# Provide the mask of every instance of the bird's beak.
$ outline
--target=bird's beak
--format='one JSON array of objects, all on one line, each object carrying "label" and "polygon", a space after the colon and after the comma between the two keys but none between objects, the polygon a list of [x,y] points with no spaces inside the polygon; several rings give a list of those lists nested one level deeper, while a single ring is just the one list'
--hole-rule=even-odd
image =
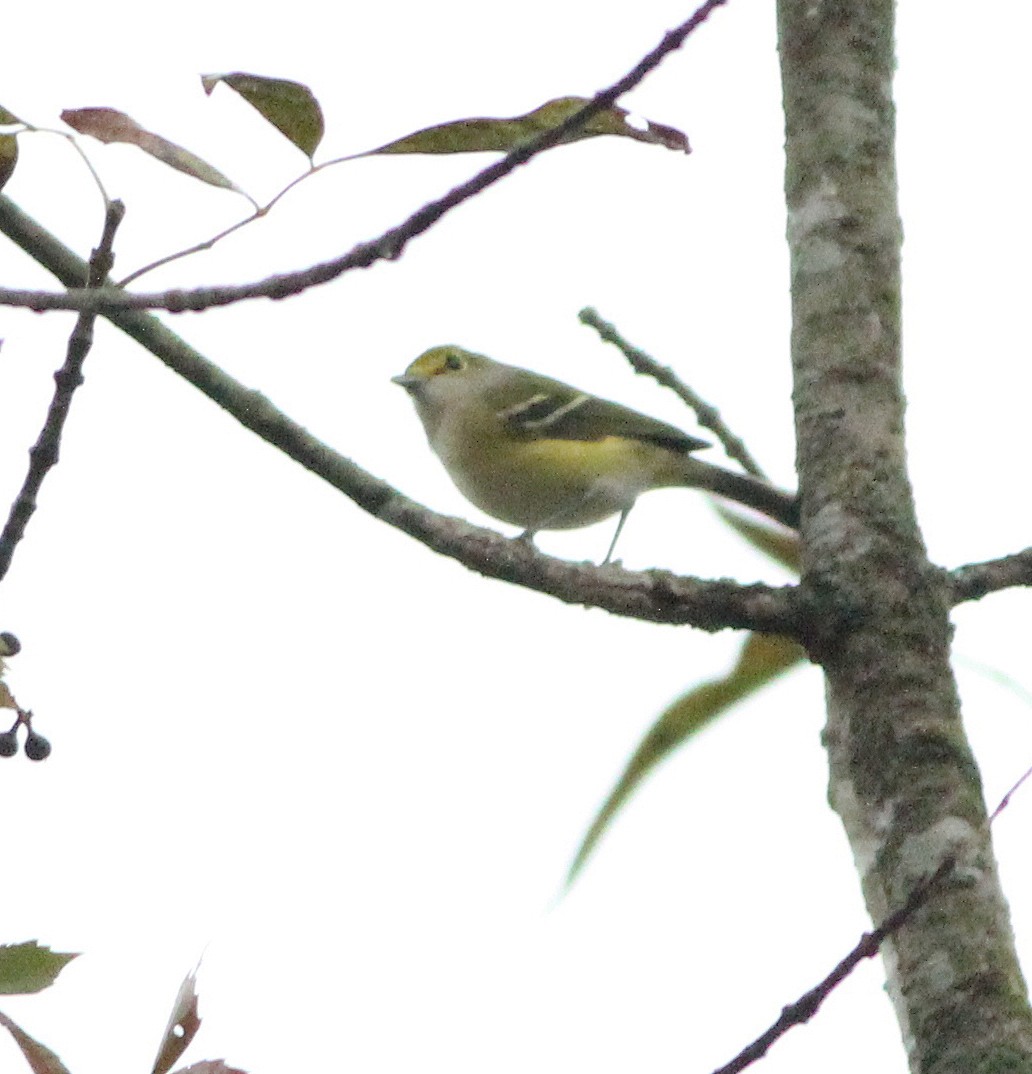
[{"label": "bird's beak", "polygon": [[400,386],[410,393],[415,392],[423,382],[423,378],[406,374],[399,374],[391,378],[391,382]]}]

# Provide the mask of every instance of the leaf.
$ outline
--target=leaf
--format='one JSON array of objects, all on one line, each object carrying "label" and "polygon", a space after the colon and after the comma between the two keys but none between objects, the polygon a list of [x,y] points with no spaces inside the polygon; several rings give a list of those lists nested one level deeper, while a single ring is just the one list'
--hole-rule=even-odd
[{"label": "leaf", "polygon": [[22,120],[11,112],[2,106],[0,106],[0,125],[4,125],[23,124]]},{"label": "leaf", "polygon": [[51,985],[62,970],[77,954],[53,952],[48,947],[39,945],[35,940],[19,944],[0,946],[0,994],[26,994],[39,992]]},{"label": "leaf", "polygon": [[178,1071],[174,1074],[247,1074],[238,1068],[228,1066],[223,1059],[200,1061]]},{"label": "leaf", "polygon": [[236,185],[219,171],[186,149],[158,135],[144,129],[123,112],[108,107],[95,107],[62,111],[61,119],[79,133],[89,135],[104,143],[124,143],[134,145],[153,157],[174,168],[214,186],[242,193]]},{"label": "leaf", "polygon": [[577,851],[567,875],[567,886],[573,883],[612,819],[646,775],[687,739],[741,700],[767,684],[803,659],[804,650],[792,639],[777,635],[749,634],[734,667],[727,675],[695,687],[672,704],[655,722],[639,745],[614,788],[596,816]]},{"label": "leaf", "polygon": [[210,95],[218,83],[222,82],[235,91],[311,160],[324,135],[324,119],[320,105],[310,89],[301,83],[240,72],[223,74],[202,75],[202,84],[206,94]]},{"label": "leaf", "polygon": [[799,534],[780,526],[774,526],[759,522],[721,504],[714,507],[729,526],[734,529],[757,549],[779,564],[791,570],[798,575],[800,571],[800,549]]},{"label": "leaf", "polygon": [[17,136],[4,134],[0,136],[0,188],[1,190],[13,173],[17,163],[19,150]]},{"label": "leaf", "polygon": [[24,1055],[33,1074],[69,1074],[67,1069],[55,1053],[29,1035],[7,1016],[0,1011],[0,1023],[7,1028]]},{"label": "leaf", "polygon": [[151,1074],[166,1074],[180,1057],[194,1038],[200,1027],[201,1021],[198,1011],[198,1000],[195,989],[196,977],[195,973],[191,973],[186,976],[181,986],[163,1036]]},{"label": "leaf", "polygon": [[[487,151],[508,152],[545,130],[555,127],[589,103],[587,98],[565,97],[549,101],[532,111],[512,118],[473,118],[449,122],[423,129],[358,156],[381,154],[444,154]],[[624,109],[614,106],[592,116],[583,126],[567,136],[565,141],[569,143],[602,135],[615,135],[687,152],[691,149],[687,137],[675,128],[649,122],[642,126],[628,122],[629,112]]]}]

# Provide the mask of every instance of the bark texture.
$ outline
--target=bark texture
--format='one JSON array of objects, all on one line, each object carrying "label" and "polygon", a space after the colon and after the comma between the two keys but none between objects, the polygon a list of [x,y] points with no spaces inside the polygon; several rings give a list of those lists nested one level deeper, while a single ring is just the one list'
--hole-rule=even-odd
[{"label": "bark texture", "polygon": [[900,904],[918,880],[951,854],[958,862],[952,881],[884,949],[889,985],[913,1072],[936,1074],[1032,1070],[1032,1020],[993,857],[979,775],[961,725],[959,703],[950,665],[949,582],[927,562],[904,463],[904,401],[901,388],[900,242],[894,157],[893,4],[888,0],[779,0],[779,38],[786,121],[786,191],[792,279],[794,380],[804,556],[802,585],[822,619],[810,650],[826,674],[831,799],[850,840],[872,918],[879,921]]}]

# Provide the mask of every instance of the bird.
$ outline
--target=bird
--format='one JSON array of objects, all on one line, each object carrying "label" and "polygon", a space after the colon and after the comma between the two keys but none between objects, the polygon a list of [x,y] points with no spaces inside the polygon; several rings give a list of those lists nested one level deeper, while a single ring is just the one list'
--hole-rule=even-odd
[{"label": "bird", "polygon": [[404,373],[390,378],[410,394],[430,445],[459,491],[475,506],[494,518],[523,528],[519,538],[531,542],[539,531],[580,528],[619,514],[617,527],[603,564],[610,562],[623,526],[639,495],[652,489],[680,486],[707,490],[756,509],[789,527],[798,527],[798,498],[764,481],[695,458],[692,453],[711,445],[672,425],[544,375],[449,344],[431,347],[410,363]]}]

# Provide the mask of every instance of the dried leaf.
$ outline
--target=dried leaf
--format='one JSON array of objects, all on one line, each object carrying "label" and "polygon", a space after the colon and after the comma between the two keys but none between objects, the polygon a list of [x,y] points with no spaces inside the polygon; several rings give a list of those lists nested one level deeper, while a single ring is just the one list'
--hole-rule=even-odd
[{"label": "dried leaf", "polygon": [[299,82],[239,72],[201,76],[205,93],[210,95],[217,84],[223,82],[238,93],[310,159],[320,144],[324,133],[324,119],[320,105],[309,88]]},{"label": "dried leaf", "polygon": [[175,1074],[246,1074],[246,1072],[238,1068],[228,1066],[223,1059],[205,1060],[192,1064],[188,1067],[179,1069]]},{"label": "dried leaf", "polygon": [[21,119],[2,106],[0,106],[0,125],[10,125],[24,123]]},{"label": "dried leaf", "polygon": [[171,167],[212,185],[242,193],[236,185],[215,168],[184,148],[141,127],[125,113],[105,106],[62,111],[61,119],[79,133],[89,135],[105,143],[124,143],[134,145]]},{"label": "dried leaf", "polygon": [[195,973],[189,973],[183,981],[163,1036],[159,1051],[152,1070],[152,1074],[166,1074],[180,1057],[194,1038],[200,1027],[201,1021],[198,1011],[198,1000],[195,989],[196,977]]},{"label": "dried leaf", "polygon": [[790,638],[774,635],[749,634],[733,669],[726,676],[697,686],[673,703],[657,720],[639,745],[616,785],[596,816],[578,849],[567,876],[567,884],[572,884],[615,815],[646,776],[677,747],[736,703],[767,684],[803,659],[805,651]]},{"label": "dried leaf", "polygon": [[[427,128],[360,155],[417,153],[422,154],[443,154],[492,151],[507,152],[547,129],[554,128],[587,104],[589,99],[577,97],[564,97],[547,102],[531,112],[513,118],[474,118],[455,121]],[[564,140],[572,142],[603,135],[614,135],[660,145],[688,153],[690,149],[687,137],[675,128],[649,122],[637,125],[628,121],[630,113],[624,109],[614,106],[595,115]]]},{"label": "dried leaf", "polygon": [[0,1024],[6,1027],[23,1053],[33,1074],[69,1074],[67,1069],[55,1053],[29,1035],[7,1016],[0,1011]]},{"label": "dried leaf", "polygon": [[0,946],[0,994],[24,994],[35,993],[51,986],[62,969],[78,955],[71,953],[52,952],[48,947],[39,945],[35,940],[24,943]]}]

